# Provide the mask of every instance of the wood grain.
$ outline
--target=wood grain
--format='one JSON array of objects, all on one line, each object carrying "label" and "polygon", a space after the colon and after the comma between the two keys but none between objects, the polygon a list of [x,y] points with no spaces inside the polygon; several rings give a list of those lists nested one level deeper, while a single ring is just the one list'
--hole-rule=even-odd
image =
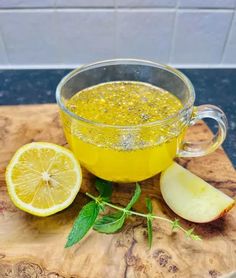
[{"label": "wood grain", "polygon": [[[129,220],[121,232],[111,235],[100,234],[92,231],[77,245],[69,249],[64,249],[65,241],[73,222],[81,207],[87,200],[83,193],[84,191],[96,192],[93,185],[94,177],[84,170],[84,177],[81,191],[73,204],[67,209],[53,216],[45,218],[39,218],[23,212],[14,207],[7,194],[4,176],[6,166],[16,149],[26,143],[34,141],[47,141],[63,145],[67,145],[59,123],[57,107],[53,105],[34,105],[29,106],[0,107],[0,277],[35,278],[41,277],[54,278],[65,277],[90,278],[151,277],[164,278],[193,277],[236,277],[236,209],[231,210],[226,216],[209,224],[195,224],[182,220],[184,227],[195,227],[197,233],[201,235],[203,239],[200,243],[185,239],[183,233],[177,232],[172,233],[168,224],[161,222],[154,222],[154,231],[153,246],[149,251],[147,244],[146,222],[142,219],[133,217]],[[225,153],[221,148],[212,154],[205,157],[189,159],[178,159],[181,164],[230,196],[234,197],[236,193],[236,173]],[[159,177],[157,176],[142,183],[142,199],[134,208],[139,211],[145,211],[144,199],[147,195],[152,198],[155,213],[174,219],[176,216],[164,203],[161,197],[159,187]],[[134,189],[134,184],[121,185],[115,184],[112,202],[123,205],[127,203]],[[196,140],[208,138],[212,135],[205,124],[199,123],[189,130],[188,137]]]}]

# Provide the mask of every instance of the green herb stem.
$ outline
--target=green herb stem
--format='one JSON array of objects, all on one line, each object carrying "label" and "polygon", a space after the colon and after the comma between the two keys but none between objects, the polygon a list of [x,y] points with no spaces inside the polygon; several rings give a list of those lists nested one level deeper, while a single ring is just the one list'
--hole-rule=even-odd
[{"label": "green herb stem", "polygon": [[[110,207],[115,209],[119,211],[125,212],[127,211],[126,209],[115,205],[100,199],[100,198],[94,196],[89,193],[86,192],[86,195],[90,198],[101,204],[103,204]],[[145,214],[133,211],[134,210],[128,210],[128,213],[134,215],[146,218],[149,218],[150,216],[150,214]],[[174,221],[170,220],[170,219],[154,215],[151,215],[152,220],[153,219],[156,219],[168,222],[169,223],[172,225],[173,225]],[[183,227],[179,225],[178,228],[184,232],[185,234],[189,231],[183,228]]]}]

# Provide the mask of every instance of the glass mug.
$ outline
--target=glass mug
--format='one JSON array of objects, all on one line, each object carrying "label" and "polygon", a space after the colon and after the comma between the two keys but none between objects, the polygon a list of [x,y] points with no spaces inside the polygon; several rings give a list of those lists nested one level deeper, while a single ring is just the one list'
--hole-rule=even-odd
[{"label": "glass mug", "polygon": [[[56,91],[56,96],[59,107],[65,135],[70,147],[77,158],[86,169],[95,175],[103,179],[118,182],[132,182],[144,180],[151,177],[164,170],[170,165],[176,156],[183,157],[193,157],[202,156],[210,153],[220,146],[226,137],[227,127],[227,120],[225,114],[218,107],[211,105],[202,105],[194,108],[195,93],[193,86],[190,81],[184,74],[177,70],[168,66],[148,61],[129,59],[116,59],[112,60],[99,62],[81,67],[73,71],[63,78],[59,84]],[[68,100],[79,91],[94,85],[114,81],[136,81],[148,83],[169,91],[174,95],[182,102],[183,108],[173,115],[165,119],[138,125],[124,126],[110,125],[93,121],[80,117],[67,109],[66,105]],[[211,140],[196,142],[184,142],[184,135],[187,128],[203,118],[210,118],[216,120],[218,124],[218,130]]]}]

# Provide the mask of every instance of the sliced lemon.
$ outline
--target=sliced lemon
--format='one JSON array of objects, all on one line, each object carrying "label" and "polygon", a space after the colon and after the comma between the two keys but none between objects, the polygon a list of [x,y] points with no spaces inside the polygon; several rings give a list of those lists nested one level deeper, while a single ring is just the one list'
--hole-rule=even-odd
[{"label": "sliced lemon", "polygon": [[71,151],[62,147],[51,143],[37,142],[34,143],[26,144],[17,151],[11,160],[6,171],[6,181],[9,194],[14,204],[20,209],[37,216],[46,216],[51,215],[66,208],[72,203],[80,189],[82,178],[81,167]]}]

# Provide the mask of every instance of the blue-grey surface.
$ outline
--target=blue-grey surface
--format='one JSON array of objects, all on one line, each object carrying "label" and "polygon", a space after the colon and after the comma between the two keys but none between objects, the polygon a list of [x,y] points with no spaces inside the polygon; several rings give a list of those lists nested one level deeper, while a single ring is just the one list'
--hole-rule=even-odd
[{"label": "blue-grey surface", "polygon": [[[194,85],[196,92],[196,104],[213,104],[219,106],[226,114],[229,124],[229,130],[227,138],[224,144],[224,148],[236,167],[236,69],[183,69],[182,71],[187,75]],[[55,90],[58,83],[64,75],[70,71],[65,69],[61,70],[0,70],[0,105],[30,104],[45,103],[55,103]]]}]

